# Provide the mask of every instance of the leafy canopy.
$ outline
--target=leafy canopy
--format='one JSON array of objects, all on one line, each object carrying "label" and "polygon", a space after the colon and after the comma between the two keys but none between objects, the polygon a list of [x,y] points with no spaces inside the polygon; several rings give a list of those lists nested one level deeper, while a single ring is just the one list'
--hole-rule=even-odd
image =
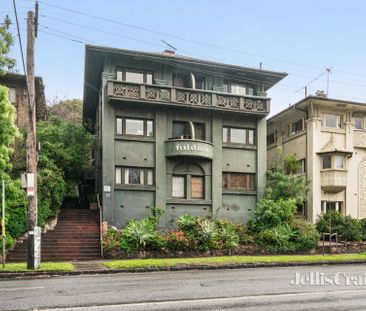
[{"label": "leafy canopy", "polygon": [[4,74],[4,70],[11,70],[14,68],[15,64],[15,59],[8,56],[8,55],[10,51],[10,47],[14,44],[14,40],[12,35],[9,31],[10,25],[11,25],[11,21],[8,15],[6,15],[4,21],[0,26],[0,75]]}]

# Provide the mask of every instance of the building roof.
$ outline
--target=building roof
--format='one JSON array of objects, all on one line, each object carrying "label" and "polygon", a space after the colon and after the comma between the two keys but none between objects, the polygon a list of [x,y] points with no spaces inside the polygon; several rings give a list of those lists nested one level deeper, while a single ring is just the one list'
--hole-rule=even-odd
[{"label": "building roof", "polygon": [[[271,71],[216,62],[189,57],[176,54],[171,51],[166,51],[162,53],[154,52],[145,52],[107,47],[90,45],[86,45],[85,50],[84,85],[84,106],[83,113],[84,121],[94,118],[100,84],[101,74],[103,70],[103,64],[104,58],[108,55],[130,57],[140,60],[158,62],[172,66],[194,71],[196,69],[211,75],[220,75],[225,74],[232,80],[260,81],[264,86],[264,90],[268,89],[287,76],[288,73]],[[188,66],[194,66],[194,70],[193,68]]]},{"label": "building roof", "polygon": [[312,95],[304,98],[298,102],[281,111],[268,119],[267,122],[269,123],[274,121],[279,120],[290,112],[296,109],[305,111],[304,109],[308,107],[311,103],[320,104],[328,106],[334,106],[340,108],[348,108],[352,109],[356,111],[361,110],[366,112],[366,103],[352,101],[325,97],[317,96],[312,96]]}]

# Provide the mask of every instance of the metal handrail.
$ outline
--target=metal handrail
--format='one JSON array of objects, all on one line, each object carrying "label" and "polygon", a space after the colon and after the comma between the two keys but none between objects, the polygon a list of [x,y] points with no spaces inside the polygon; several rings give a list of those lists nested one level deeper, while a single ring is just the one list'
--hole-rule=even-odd
[{"label": "metal handrail", "polygon": [[99,211],[100,230],[100,246],[101,256],[104,257],[103,246],[103,242],[102,244],[103,238],[103,223],[102,206],[101,208],[99,193],[97,193],[97,203]]}]

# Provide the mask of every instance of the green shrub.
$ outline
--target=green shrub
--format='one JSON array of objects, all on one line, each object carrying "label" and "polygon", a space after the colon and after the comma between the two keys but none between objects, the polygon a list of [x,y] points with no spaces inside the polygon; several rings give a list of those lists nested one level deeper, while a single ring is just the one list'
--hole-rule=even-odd
[{"label": "green shrub", "polygon": [[292,228],[288,225],[279,225],[269,229],[265,229],[259,232],[255,237],[255,241],[260,245],[264,247],[268,252],[273,253],[284,253],[289,252],[295,250],[291,240],[293,233]]},{"label": "green shrub", "polygon": [[233,224],[229,223],[221,227],[220,232],[220,240],[222,243],[222,248],[225,249],[233,250],[238,248],[239,244],[239,237],[236,226]]},{"label": "green shrub", "polygon": [[362,240],[364,240],[365,242],[366,238],[366,218],[361,219],[359,220],[361,227]]},{"label": "green shrub", "polygon": [[187,214],[183,214],[178,218],[177,223],[178,229],[184,231],[182,232],[189,233],[197,229],[198,221],[198,217]]},{"label": "green shrub", "polygon": [[148,218],[151,223],[154,224],[154,225],[156,229],[158,225],[161,217],[165,213],[165,209],[158,207],[153,206],[151,207],[150,208],[150,216]]},{"label": "green shrub", "polygon": [[363,226],[361,221],[354,219],[349,216],[345,216],[340,213],[336,211],[331,211],[319,217],[316,223],[317,230],[321,233],[327,233],[331,232],[334,233],[338,233],[339,239],[347,241],[358,241],[362,240],[363,234]]},{"label": "green shrub", "polygon": [[155,224],[148,219],[143,219],[141,220],[131,220],[123,231],[122,233],[121,248],[126,251],[130,252],[140,250],[161,250],[165,245],[165,238],[156,231]]},{"label": "green shrub", "polygon": [[293,237],[294,246],[297,251],[309,251],[313,249],[318,245],[319,239],[319,234],[314,225],[310,222],[303,219],[294,219],[291,224],[293,232],[292,239]]},{"label": "green shrub", "polygon": [[199,224],[198,234],[196,238],[198,238],[199,242],[199,249],[204,250],[218,249],[218,242],[220,237],[218,228],[217,227],[214,221],[213,221],[206,219],[200,219]]},{"label": "green shrub", "polygon": [[114,251],[119,251],[122,238],[122,231],[114,229],[110,227],[109,227],[107,232],[103,235],[102,242],[103,249],[106,254],[110,254]]},{"label": "green shrub", "polygon": [[280,199],[277,201],[267,198],[263,198],[257,205],[254,212],[254,216],[248,223],[248,228],[253,232],[257,232],[264,229],[269,229],[275,227],[280,226],[291,221],[294,217],[296,209],[296,201],[292,199],[288,199],[286,200]]}]

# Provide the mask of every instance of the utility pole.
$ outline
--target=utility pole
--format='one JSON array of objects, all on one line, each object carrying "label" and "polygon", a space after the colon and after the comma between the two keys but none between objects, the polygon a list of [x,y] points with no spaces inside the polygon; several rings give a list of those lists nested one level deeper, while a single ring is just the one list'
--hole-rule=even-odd
[{"label": "utility pole", "polygon": [[35,92],[34,61],[35,26],[35,16],[33,12],[29,10],[28,14],[27,27],[27,75],[26,79],[27,81],[29,101],[28,110],[27,135],[27,180],[28,210],[28,250],[27,265],[28,269],[36,269],[38,264],[36,263],[35,252],[35,229],[37,225],[38,212],[37,207],[37,153],[36,130],[36,115]]}]

